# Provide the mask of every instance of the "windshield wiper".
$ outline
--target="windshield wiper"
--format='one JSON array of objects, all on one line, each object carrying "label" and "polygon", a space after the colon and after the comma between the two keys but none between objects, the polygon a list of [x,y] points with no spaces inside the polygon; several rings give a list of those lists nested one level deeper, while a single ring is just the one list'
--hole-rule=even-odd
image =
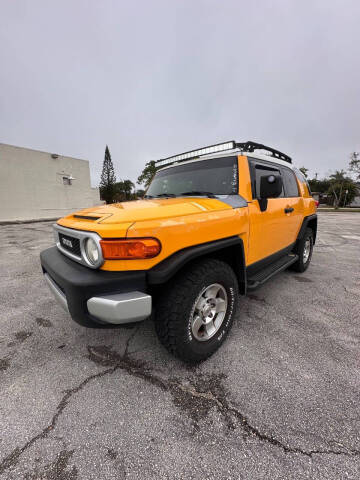
[{"label": "windshield wiper", "polygon": [[167,193],[161,193],[157,195],[145,195],[144,198],[148,198],[171,197],[192,196],[205,196],[211,198],[216,198],[216,197],[212,192],[202,191],[197,191],[193,190],[195,191],[190,191],[179,193],[181,194]]},{"label": "windshield wiper", "polygon": [[202,191],[195,191],[195,190],[193,191],[183,192],[179,195],[182,196],[206,196],[210,198],[216,198],[216,197],[212,192]]},{"label": "windshield wiper", "polygon": [[176,195],[172,193],[162,193],[154,196],[156,197],[154,198],[161,197],[176,197]]}]

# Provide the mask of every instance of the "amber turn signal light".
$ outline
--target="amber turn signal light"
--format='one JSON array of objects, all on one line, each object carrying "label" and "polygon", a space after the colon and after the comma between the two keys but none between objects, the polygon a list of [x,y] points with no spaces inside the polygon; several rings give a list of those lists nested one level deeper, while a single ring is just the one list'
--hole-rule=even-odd
[{"label": "amber turn signal light", "polygon": [[115,260],[138,259],[143,259],[152,258],[158,255],[161,250],[161,244],[156,238],[139,238],[138,239],[110,240],[101,240],[100,242],[103,254],[104,260]]}]

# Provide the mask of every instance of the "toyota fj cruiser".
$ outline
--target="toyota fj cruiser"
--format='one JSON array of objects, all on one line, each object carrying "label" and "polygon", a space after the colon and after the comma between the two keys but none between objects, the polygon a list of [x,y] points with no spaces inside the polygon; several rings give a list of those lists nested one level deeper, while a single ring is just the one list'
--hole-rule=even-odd
[{"label": "toyota fj cruiser", "polygon": [[157,172],[142,200],[93,207],[64,217],[54,225],[56,246],[41,252],[41,261],[44,277],[57,300],[78,324],[93,327],[110,326],[143,320],[153,314],[159,339],[170,352],[187,362],[199,362],[210,356],[224,341],[232,325],[239,296],[259,286],[274,275],[289,267],[298,272],[304,272],[310,263],[317,230],[316,206],[305,178],[293,165],[290,157],[274,149],[254,142],[238,143],[231,141],[156,161]]}]

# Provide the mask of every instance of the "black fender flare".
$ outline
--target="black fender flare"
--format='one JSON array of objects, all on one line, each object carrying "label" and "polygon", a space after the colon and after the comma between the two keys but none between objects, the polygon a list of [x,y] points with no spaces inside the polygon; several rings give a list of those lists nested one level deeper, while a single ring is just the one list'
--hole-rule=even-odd
[{"label": "black fender flare", "polygon": [[317,232],[317,214],[313,214],[309,216],[308,216],[303,219],[303,221],[302,225],[298,234],[297,241],[299,241],[304,236],[305,232],[308,227],[312,228],[313,232],[313,240],[314,244],[315,244]]},{"label": "black fender flare", "polygon": [[179,250],[147,271],[147,281],[149,285],[158,285],[163,284],[170,280],[177,272],[192,261],[206,256],[222,257],[226,253],[226,258],[231,267],[233,268],[238,280],[240,293],[245,295],[246,287],[246,272],[245,257],[243,241],[239,236],[234,236],[196,245]]}]

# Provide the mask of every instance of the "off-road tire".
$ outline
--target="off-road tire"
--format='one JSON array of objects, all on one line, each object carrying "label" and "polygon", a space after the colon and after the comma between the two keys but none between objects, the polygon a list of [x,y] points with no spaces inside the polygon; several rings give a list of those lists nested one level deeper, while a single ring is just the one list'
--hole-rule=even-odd
[{"label": "off-road tire", "polygon": [[[298,255],[298,259],[290,268],[295,271],[301,273],[305,271],[308,267],[311,261],[313,250],[313,232],[311,228],[307,228],[304,235],[298,242],[293,252]],[[304,253],[305,247],[308,241],[310,242],[310,252],[307,261],[304,261]]]},{"label": "off-road tire", "polygon": [[[222,344],[231,328],[235,314],[238,297],[238,286],[236,277],[233,270],[227,263],[214,259],[207,258],[194,263],[188,268],[174,277],[158,299],[156,309],[155,325],[157,334],[161,342],[169,352],[187,363],[198,363],[210,357]],[[192,330],[192,314],[194,306],[200,294],[204,288],[215,283],[220,285],[226,290],[227,298],[227,309],[221,325],[214,336],[205,341],[198,341],[194,336]]]}]

